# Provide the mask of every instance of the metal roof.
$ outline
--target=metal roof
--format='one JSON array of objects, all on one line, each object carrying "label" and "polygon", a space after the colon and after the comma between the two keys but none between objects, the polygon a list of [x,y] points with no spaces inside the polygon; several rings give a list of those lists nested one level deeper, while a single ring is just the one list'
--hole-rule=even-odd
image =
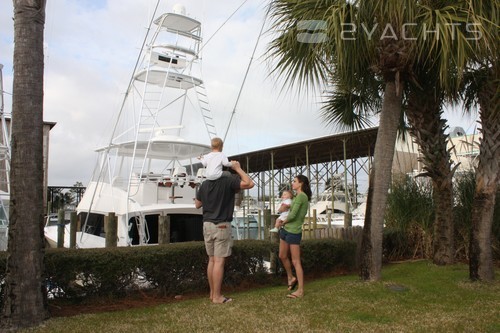
[{"label": "metal roof", "polygon": [[[307,158],[310,165],[342,160],[344,159],[344,140],[345,142],[346,154],[345,158],[348,160],[358,158],[373,156],[378,129],[377,127],[362,130],[326,136],[308,140],[277,146],[255,151],[229,156],[229,160],[238,160],[246,171],[250,173],[307,165]],[[273,160],[273,167],[270,165]]]}]

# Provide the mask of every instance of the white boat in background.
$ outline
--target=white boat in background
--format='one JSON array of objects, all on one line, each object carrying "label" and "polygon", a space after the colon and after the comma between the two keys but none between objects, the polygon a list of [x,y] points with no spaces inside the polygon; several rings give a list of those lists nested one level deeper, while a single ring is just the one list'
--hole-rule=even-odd
[{"label": "white boat in background", "polygon": [[313,199],[309,209],[309,215],[311,219],[316,215],[317,224],[321,226],[326,226],[329,224],[335,227],[345,227],[346,214],[350,214],[351,226],[364,226],[366,204],[359,195],[354,192],[352,186],[348,184],[346,192],[342,179],[343,175],[334,175],[331,185],[326,188],[323,192]]},{"label": "white boat in background", "polygon": [[[199,54],[202,40],[200,22],[185,15],[185,8],[177,4],[172,12],[161,15],[153,21],[157,30],[147,29],[152,32],[140,54],[139,64],[135,70],[126,94],[108,145],[97,150],[99,156],[93,176],[77,209],[81,227],[77,234],[77,248],[105,247],[104,217],[113,211],[118,219],[118,246],[148,245],[158,243],[159,220],[163,217],[168,217],[170,224],[170,242],[202,240],[202,211],[194,206],[195,191],[203,179],[203,169],[197,169],[200,165],[198,156],[211,152],[207,144],[216,134],[201,75]],[[54,243],[55,226],[47,224],[44,234],[50,243]],[[203,128],[207,134],[202,143],[193,142],[188,136],[199,133]],[[69,226],[66,225],[65,246],[69,246]],[[191,119],[188,127],[184,127],[183,119]],[[199,123],[193,121],[194,116],[199,119]]]},{"label": "white boat in background", "polygon": [[[253,197],[247,196],[238,204],[235,207],[232,224],[232,235],[233,239],[241,240],[242,239],[264,239],[264,229],[263,216],[264,212]],[[259,235],[259,230],[260,232],[260,238]]]}]

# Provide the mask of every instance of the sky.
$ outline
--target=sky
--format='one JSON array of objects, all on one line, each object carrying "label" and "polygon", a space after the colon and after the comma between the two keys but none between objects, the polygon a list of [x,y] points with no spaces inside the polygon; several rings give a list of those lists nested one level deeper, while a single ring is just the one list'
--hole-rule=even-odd
[{"label": "sky", "polygon": [[[109,141],[109,133],[130,79],[150,19],[157,0],[47,0],[44,43],[45,47],[44,98],[44,121],[56,123],[50,133],[48,185],[53,186],[69,186],[81,181],[85,186],[90,180],[97,155],[94,150]],[[187,15],[201,21],[205,45],[202,54],[203,77],[218,134],[223,137],[228,127],[231,112],[235,111],[224,145],[226,155],[237,154],[336,133],[335,127],[323,124],[319,111],[321,101],[319,91],[283,90],[283,83],[276,77],[270,76],[270,68],[265,59],[265,49],[271,37],[267,34],[260,38],[254,58],[251,59],[265,15],[265,0],[183,0],[173,1],[161,1],[157,14],[171,11],[174,5],[179,3],[185,6]],[[0,62],[3,66],[5,113],[10,114],[13,70],[13,1],[0,1]],[[462,126],[468,133],[475,125],[474,118],[462,120],[451,112],[447,112],[449,126]],[[248,65],[252,61],[238,104],[236,100]],[[244,5],[230,18],[241,4]]]}]

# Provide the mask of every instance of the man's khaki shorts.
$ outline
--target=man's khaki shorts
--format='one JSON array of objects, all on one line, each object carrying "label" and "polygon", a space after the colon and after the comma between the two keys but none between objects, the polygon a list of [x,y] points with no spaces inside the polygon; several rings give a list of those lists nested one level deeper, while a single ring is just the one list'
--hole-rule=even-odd
[{"label": "man's khaki shorts", "polygon": [[231,254],[233,242],[232,238],[231,223],[229,222],[220,222],[216,224],[212,222],[204,222],[203,226],[203,230],[205,245],[208,256],[223,257],[229,257]]}]

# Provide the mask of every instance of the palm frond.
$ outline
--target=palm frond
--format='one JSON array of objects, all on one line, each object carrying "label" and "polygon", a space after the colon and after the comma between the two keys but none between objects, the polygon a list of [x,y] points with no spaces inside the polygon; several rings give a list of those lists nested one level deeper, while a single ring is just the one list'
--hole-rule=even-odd
[{"label": "palm frond", "polygon": [[347,91],[332,91],[327,94],[327,99],[321,109],[321,116],[327,124],[334,124],[342,130],[356,130],[372,126],[369,116],[373,114],[375,110],[370,107],[371,100],[365,96]]}]

